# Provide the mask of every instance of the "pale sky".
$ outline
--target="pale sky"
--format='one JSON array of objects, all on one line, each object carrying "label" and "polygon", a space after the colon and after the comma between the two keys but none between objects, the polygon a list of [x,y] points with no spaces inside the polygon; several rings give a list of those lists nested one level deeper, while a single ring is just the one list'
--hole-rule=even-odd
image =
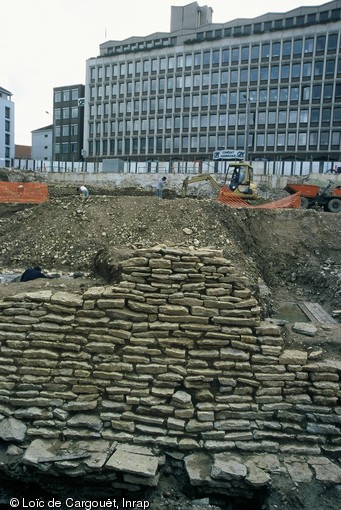
[{"label": "pale sky", "polygon": [[[187,5],[193,0],[0,0],[1,24],[0,59],[0,86],[8,90],[13,94],[12,99],[15,104],[15,144],[31,145],[31,131],[52,124],[53,87],[85,83],[85,73],[86,59],[99,55],[99,45],[107,40],[122,40],[131,36],[144,36],[157,32],[170,32],[171,5]],[[233,3],[226,0],[197,0],[200,6],[207,5],[213,8],[213,23],[223,23],[238,18],[251,18],[270,12],[285,12],[301,6],[322,5],[324,0],[239,0]]]}]

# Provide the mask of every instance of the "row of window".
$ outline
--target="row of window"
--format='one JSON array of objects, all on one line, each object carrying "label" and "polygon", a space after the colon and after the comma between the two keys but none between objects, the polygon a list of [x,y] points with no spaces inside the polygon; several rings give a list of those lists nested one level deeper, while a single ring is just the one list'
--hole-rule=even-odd
[{"label": "row of window", "polygon": [[341,76],[341,56],[336,62],[335,58],[324,61],[320,61],[303,63],[296,63],[277,65],[267,65],[242,69],[238,69],[227,71],[215,71],[157,78],[152,78],[133,81],[125,81],[118,83],[90,87],[90,101],[99,100],[104,96],[106,98],[113,98],[121,96],[156,94],[162,94],[166,91],[181,90],[194,90],[202,88],[214,88],[231,86],[232,87],[248,83],[255,84],[261,84],[270,80],[271,82],[286,81],[307,81],[313,78],[317,80],[322,79],[335,79],[335,73]]},{"label": "row of window", "polygon": [[[295,16],[281,17],[281,18],[239,26],[212,29],[195,33],[195,39],[184,41],[188,43],[199,42],[205,40],[219,39],[223,37],[242,36],[240,35],[248,36],[252,34],[258,34],[264,32],[268,32],[276,30],[291,29],[319,23],[324,23],[328,21],[338,21],[341,17],[341,9],[334,9],[330,11],[314,12],[306,15],[302,14]],[[178,42],[176,37],[144,40],[136,43],[117,45],[106,49],[107,54],[113,53],[132,52],[138,50],[157,48],[160,46],[174,45]]]},{"label": "row of window", "polygon": [[244,45],[236,47],[196,51],[192,53],[167,56],[163,56],[128,62],[115,63],[111,65],[95,66],[90,69],[90,81],[100,81],[118,77],[124,77],[145,73],[186,69],[207,66],[222,66],[230,64],[239,65],[237,64],[273,59],[298,58],[314,54],[318,56],[324,55],[325,51],[329,53],[336,53],[338,48],[341,48],[341,39],[338,33],[313,37],[297,38],[290,40],[267,42]]},{"label": "row of window", "polygon": [[[208,137],[199,135],[186,136],[150,137],[128,138],[93,140],[89,142],[89,156],[100,155],[106,156],[110,150],[110,154],[124,155],[122,154],[138,153],[142,154],[146,153],[181,152],[191,152],[196,151],[205,152],[209,152],[219,147],[228,147],[243,148],[245,141],[245,134],[240,134],[222,135],[218,137],[212,135]],[[259,133],[250,135],[249,142],[249,148],[252,150],[277,150],[281,151],[286,150],[339,150],[341,139],[341,131],[333,131],[330,135],[329,131],[321,131],[311,132],[309,135],[304,131],[297,133]]]},{"label": "row of window", "polygon": [[55,126],[54,129],[54,136],[55,138],[71,136],[77,136],[78,134],[79,128],[78,124],[74,124],[70,125],[66,124],[67,125]]},{"label": "row of window", "polygon": [[70,90],[66,89],[60,90],[55,90],[54,93],[54,102],[65,102],[78,100],[79,96],[79,89],[74,88]]},{"label": "row of window", "polygon": [[54,154],[77,154],[78,152],[78,145],[76,142],[66,143],[68,142],[64,143],[55,143],[54,146]]},{"label": "row of window", "polygon": [[67,119],[71,118],[75,119],[79,117],[79,110],[78,105],[77,107],[73,107],[57,108],[54,109],[54,120]]},{"label": "row of window", "polygon": [[315,85],[307,84],[300,87],[277,87],[266,89],[254,90],[250,90],[247,97],[247,92],[216,92],[197,94],[186,94],[173,97],[174,96],[155,98],[137,99],[108,103],[110,102],[90,105],[90,118],[95,118],[125,115],[138,115],[152,113],[156,113],[161,114],[165,112],[190,111],[194,112],[199,109],[206,109],[210,108],[216,110],[220,108],[224,110],[227,108],[236,109],[237,107],[246,108],[248,100],[251,106],[264,106],[268,105],[272,107],[278,104],[296,104],[300,101],[305,104],[311,103],[324,102],[328,104],[333,102],[337,103],[341,101],[341,82],[336,84],[330,83]]},{"label": "row of window", "polygon": [[[89,122],[89,136],[100,135],[106,136],[110,132],[111,136],[116,133],[147,132],[167,132],[171,130],[191,130],[204,129],[214,130],[228,129],[237,129],[246,125],[247,119],[246,112],[237,114],[233,113],[216,113],[196,115],[180,115],[161,117],[154,117],[131,120],[127,120],[96,122]],[[296,125],[303,126],[303,125],[312,127],[328,125],[333,121],[333,125],[341,125],[341,107],[329,108],[326,107],[322,109],[318,108],[294,110],[267,111],[251,112],[249,119],[250,126],[262,127],[267,126],[292,127]],[[65,129],[62,136],[68,136],[69,130]]]}]

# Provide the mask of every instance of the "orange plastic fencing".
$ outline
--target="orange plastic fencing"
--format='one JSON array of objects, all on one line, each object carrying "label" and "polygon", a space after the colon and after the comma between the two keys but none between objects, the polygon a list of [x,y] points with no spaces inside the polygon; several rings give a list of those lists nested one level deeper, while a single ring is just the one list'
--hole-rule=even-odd
[{"label": "orange plastic fencing", "polygon": [[230,207],[239,208],[258,208],[265,209],[288,208],[301,208],[301,193],[296,193],[275,201],[259,205],[254,205],[250,204],[232,192],[229,192],[227,188],[223,187],[220,191],[218,197],[218,201]]},{"label": "orange plastic fencing", "polygon": [[49,196],[48,189],[47,185],[42,183],[22,182],[0,182],[0,203],[39,203],[44,202],[49,200]]}]

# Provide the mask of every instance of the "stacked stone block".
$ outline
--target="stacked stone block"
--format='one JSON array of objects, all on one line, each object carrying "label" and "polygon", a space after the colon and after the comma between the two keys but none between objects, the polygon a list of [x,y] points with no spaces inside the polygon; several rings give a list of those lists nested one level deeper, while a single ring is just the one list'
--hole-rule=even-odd
[{"label": "stacked stone block", "polygon": [[91,288],[82,294],[42,291],[21,294],[4,299],[0,304],[0,437],[24,442],[36,440],[100,440],[186,452],[203,450],[213,454],[228,450],[244,453],[270,452],[318,455],[323,452],[339,456],[341,449],[340,363],[335,361],[316,361],[300,350],[286,350],[278,326],[260,320],[260,307],[248,287],[248,282],[218,250],[188,250],[159,246],[154,248],[138,250],[132,258],[122,262],[122,280],[115,285]]}]

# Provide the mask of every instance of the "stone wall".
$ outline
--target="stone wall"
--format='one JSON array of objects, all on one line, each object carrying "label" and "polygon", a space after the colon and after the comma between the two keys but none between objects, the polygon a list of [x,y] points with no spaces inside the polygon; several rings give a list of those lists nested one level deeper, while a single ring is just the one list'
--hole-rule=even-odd
[{"label": "stone wall", "polygon": [[122,279],[117,285],[89,288],[83,295],[52,291],[25,292],[0,301],[0,439],[26,449],[26,462],[31,465],[29,445],[41,445],[47,442],[80,441],[132,445],[136,448],[157,448],[162,451],[201,452],[214,455],[220,452],[298,454],[341,456],[340,362],[317,359],[314,351],[286,350],[279,326],[260,321],[260,307],[249,289],[247,280],[216,250],[185,250],[160,246],[150,249],[138,250],[132,258],[122,262]]}]

